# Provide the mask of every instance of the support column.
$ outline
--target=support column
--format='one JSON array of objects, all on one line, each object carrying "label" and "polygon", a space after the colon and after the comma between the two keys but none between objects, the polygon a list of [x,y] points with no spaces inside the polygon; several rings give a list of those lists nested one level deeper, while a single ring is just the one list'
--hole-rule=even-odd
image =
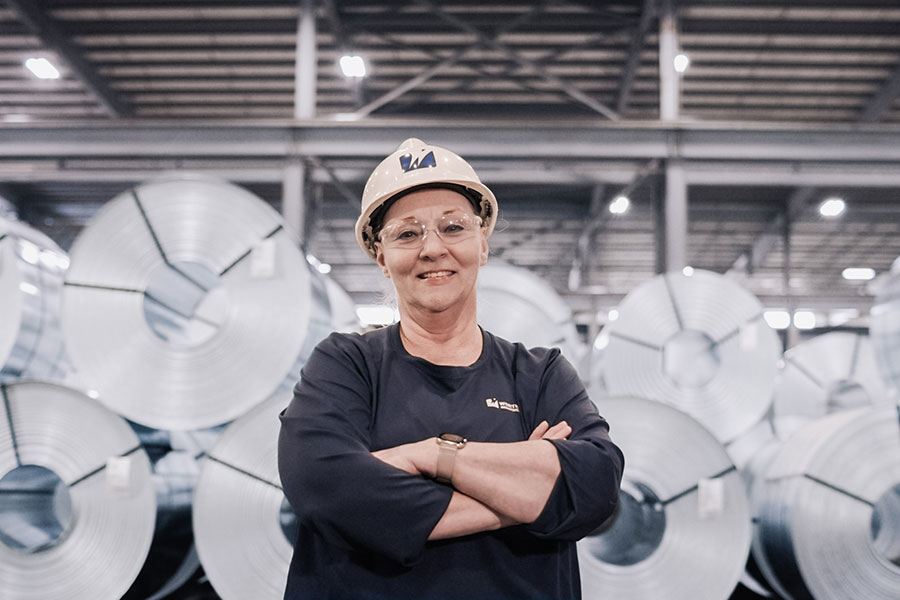
[{"label": "support column", "polygon": [[687,196],[687,187],[684,167],[679,160],[670,160],[666,167],[665,202],[664,215],[665,219],[666,267],[667,271],[681,271],[687,264],[688,209]]},{"label": "support column", "polygon": [[295,66],[295,91],[294,118],[300,120],[310,120],[316,117],[317,54],[316,33],[316,18],[314,0],[300,0],[300,11],[298,21]]},{"label": "support column", "polygon": [[674,59],[678,52],[677,23],[675,12],[673,5],[674,0],[660,0],[659,11],[659,79],[660,101],[660,119],[664,121],[671,121],[680,119],[680,77],[674,68]]},{"label": "support column", "polygon": [[306,200],[305,195],[306,167],[302,160],[297,159],[285,166],[282,181],[282,214],[288,226],[298,235],[302,247],[306,242]]}]

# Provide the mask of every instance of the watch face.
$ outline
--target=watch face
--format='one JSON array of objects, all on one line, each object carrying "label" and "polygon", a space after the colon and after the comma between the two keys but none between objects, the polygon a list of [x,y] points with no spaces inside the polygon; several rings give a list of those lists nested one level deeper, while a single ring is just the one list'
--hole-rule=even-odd
[{"label": "watch face", "polygon": [[455,443],[461,443],[467,440],[462,436],[457,434],[447,433],[443,433],[439,437],[443,440]]}]

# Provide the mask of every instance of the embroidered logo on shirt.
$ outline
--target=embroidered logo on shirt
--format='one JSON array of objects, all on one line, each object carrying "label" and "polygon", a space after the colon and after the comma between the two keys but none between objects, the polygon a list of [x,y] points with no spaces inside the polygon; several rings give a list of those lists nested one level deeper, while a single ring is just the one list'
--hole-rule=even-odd
[{"label": "embroidered logo on shirt", "polygon": [[520,409],[519,405],[514,403],[510,403],[503,401],[499,401],[495,398],[486,398],[485,401],[487,407],[492,408],[518,413]]}]

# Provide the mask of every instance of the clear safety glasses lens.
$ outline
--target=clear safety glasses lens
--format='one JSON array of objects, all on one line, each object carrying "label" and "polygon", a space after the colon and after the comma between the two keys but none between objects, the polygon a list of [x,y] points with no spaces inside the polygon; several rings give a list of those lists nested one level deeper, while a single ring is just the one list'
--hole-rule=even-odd
[{"label": "clear safety glasses lens", "polygon": [[406,220],[387,224],[380,232],[380,239],[386,248],[417,248],[422,246],[429,231],[434,231],[445,244],[454,244],[471,237],[477,232],[482,223],[482,219],[477,216],[465,213],[449,213],[430,223],[424,223],[417,220]]}]

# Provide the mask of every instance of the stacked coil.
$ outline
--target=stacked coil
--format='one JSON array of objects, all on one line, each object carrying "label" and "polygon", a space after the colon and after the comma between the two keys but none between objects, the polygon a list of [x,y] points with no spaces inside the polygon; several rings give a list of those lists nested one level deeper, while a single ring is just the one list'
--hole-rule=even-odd
[{"label": "stacked coil", "polygon": [[756,523],[753,544],[753,556],[775,591],[785,599],[842,600],[848,598],[865,598],[869,600],[895,600],[900,590],[900,433],[897,407],[864,408],[832,414],[802,427],[780,445],[753,484],[753,500]]},{"label": "stacked coil", "polygon": [[492,261],[482,267],[478,275],[477,292],[477,318],[480,325],[490,332],[510,341],[523,343],[527,347],[558,347],[570,362],[578,365],[582,352],[571,309],[548,283],[528,270],[500,262]]},{"label": "stacked coil", "polygon": [[656,600],[660,598],[671,600],[712,600],[728,598],[742,576],[749,551],[751,536],[750,511],[743,482],[721,443],[699,423],[688,415],[662,403],[636,398],[606,398],[599,403],[600,412],[612,425],[613,438],[626,457],[623,481],[616,513],[594,533],[577,543],[582,580],[583,597],[587,600]]},{"label": "stacked coil", "polygon": [[731,280],[712,272],[696,270],[691,275],[668,273],[653,278],[630,292],[618,306],[619,317],[606,327],[603,334],[608,341],[604,352],[603,379],[610,396],[636,396],[665,402],[693,416],[724,443],[735,439],[759,422],[769,409],[780,350],[779,338],[764,320],[762,306],[754,296]]},{"label": "stacked coil", "polygon": [[111,600],[121,598],[141,570],[153,539],[156,513],[156,501],[148,458],[128,423],[98,403],[75,390],[50,383],[24,382],[1,386],[4,416],[0,421],[0,585],[5,600]]},{"label": "stacked coil", "polygon": [[[133,421],[156,429],[175,430],[201,429],[230,422],[297,377],[304,353],[310,350],[314,284],[305,257],[277,213],[258,197],[232,184],[203,177],[180,176],[152,181],[125,192],[106,204],[74,242],[63,298],[63,328],[69,351],[82,379],[111,409]],[[327,297],[321,285],[321,301],[327,311]]]},{"label": "stacked coil", "polygon": [[775,387],[772,410],[774,426],[779,436],[786,437],[793,431],[809,422],[838,411],[887,402],[887,391],[877,365],[873,347],[867,335],[847,332],[831,332],[819,335],[795,346],[785,352]]},{"label": "stacked coil", "polygon": [[278,415],[289,404],[290,396],[276,395],[230,425],[204,461],[194,500],[193,525],[198,553],[206,574],[217,594],[225,600],[280,600],[283,596],[296,533],[296,521],[283,493],[277,467],[277,443],[280,426]]},{"label": "stacked coil", "polygon": [[870,333],[880,371],[889,388],[889,398],[894,402],[900,405],[900,257],[895,262],[890,274],[877,295],[870,311]]},{"label": "stacked coil", "polygon": [[19,222],[0,218],[0,299],[3,307],[0,322],[0,381],[12,381],[20,378],[54,380],[63,380],[68,370],[68,362],[65,355],[60,319],[60,299],[65,272],[69,261],[64,252],[49,238]]}]

